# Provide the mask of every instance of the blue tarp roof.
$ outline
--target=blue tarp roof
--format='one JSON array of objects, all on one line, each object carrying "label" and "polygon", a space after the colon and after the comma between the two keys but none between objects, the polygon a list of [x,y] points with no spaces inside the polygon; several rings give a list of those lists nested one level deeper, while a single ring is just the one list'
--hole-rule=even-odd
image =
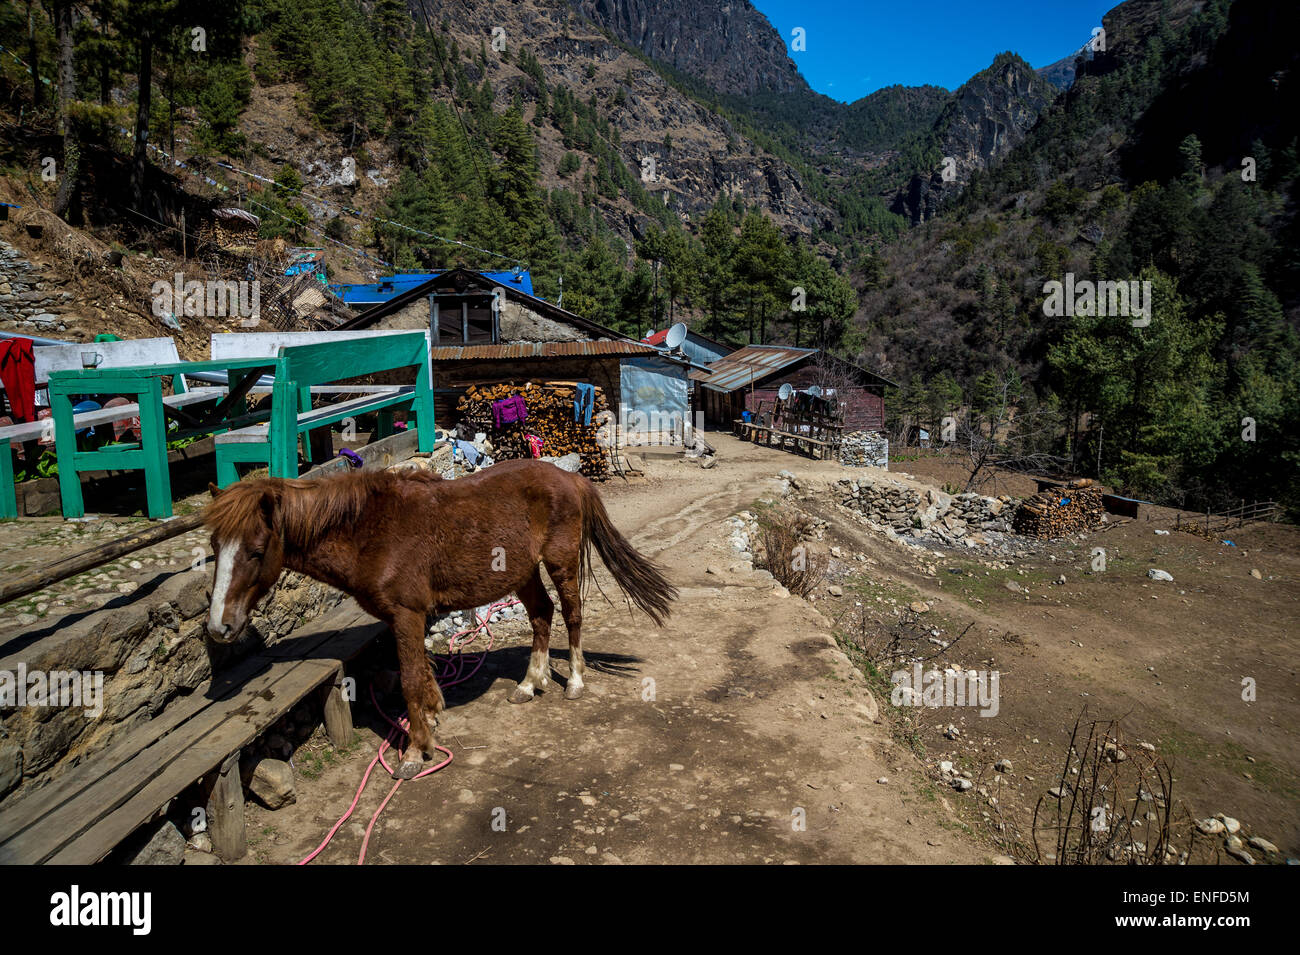
[{"label": "blue tarp roof", "polygon": [[[379,282],[370,284],[338,284],[329,286],[347,305],[366,305],[383,303],[439,276],[441,272],[405,272],[382,278]],[[530,273],[526,269],[517,274],[513,271],[477,273],[497,284],[521,291],[529,295],[534,295]]]}]

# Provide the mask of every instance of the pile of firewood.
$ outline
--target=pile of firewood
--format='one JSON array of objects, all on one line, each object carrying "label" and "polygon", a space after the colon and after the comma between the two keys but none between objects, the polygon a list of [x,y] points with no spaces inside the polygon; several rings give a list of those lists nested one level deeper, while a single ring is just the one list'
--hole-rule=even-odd
[{"label": "pile of firewood", "polygon": [[1080,479],[1065,486],[1048,488],[1021,502],[1013,520],[1013,530],[1019,534],[1047,539],[1063,537],[1073,533],[1094,529],[1102,522],[1104,513],[1101,490],[1092,486],[1091,479]]},{"label": "pile of firewood", "polygon": [[[590,426],[574,420],[575,387],[571,384],[543,384],[528,382],[523,384],[501,383],[486,385],[470,385],[457,404],[463,421],[489,435],[495,460],[533,457],[527,435],[535,435],[543,440],[540,455],[559,457],[573,453],[580,454],[581,473],[593,480],[605,480],[609,475],[608,450],[597,441],[601,413],[610,409],[602,388],[596,387],[592,422]],[[523,396],[527,408],[527,419],[495,428],[493,424],[492,403],[515,395]]]}]

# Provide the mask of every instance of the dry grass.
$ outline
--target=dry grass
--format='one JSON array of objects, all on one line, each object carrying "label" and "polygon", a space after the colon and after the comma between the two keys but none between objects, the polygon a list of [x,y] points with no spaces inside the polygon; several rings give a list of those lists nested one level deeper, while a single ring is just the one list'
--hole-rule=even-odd
[{"label": "dry grass", "polygon": [[813,548],[810,543],[812,519],[806,515],[789,509],[773,509],[759,518],[761,540],[765,554],[764,561],[766,569],[791,593],[805,598],[816,589],[824,579],[829,565],[829,556],[825,551]]}]

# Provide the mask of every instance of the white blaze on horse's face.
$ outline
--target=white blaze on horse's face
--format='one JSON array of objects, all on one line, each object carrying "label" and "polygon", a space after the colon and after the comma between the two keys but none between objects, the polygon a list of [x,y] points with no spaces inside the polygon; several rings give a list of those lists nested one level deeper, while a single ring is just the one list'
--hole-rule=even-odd
[{"label": "white blaze on horse's face", "polygon": [[237,544],[218,544],[217,549],[217,562],[208,625],[209,632],[215,639],[220,640],[226,636],[228,628],[224,621],[226,604],[229,594],[235,564],[243,547]]}]

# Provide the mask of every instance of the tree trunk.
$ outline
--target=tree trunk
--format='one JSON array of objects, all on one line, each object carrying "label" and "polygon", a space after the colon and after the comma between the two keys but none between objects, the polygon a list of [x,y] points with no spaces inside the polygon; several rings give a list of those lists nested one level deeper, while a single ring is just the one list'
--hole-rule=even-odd
[{"label": "tree trunk", "polygon": [[70,103],[75,99],[74,10],[71,2],[59,2],[54,9],[58,41],[59,121],[63,135],[63,166],[53,208],[54,214],[66,220],[77,195],[79,175],[80,145],[69,112]]},{"label": "tree trunk", "polygon": [[37,42],[35,22],[32,1],[28,0],[27,6],[28,22],[28,51],[29,65],[32,73],[33,93],[33,104],[34,110],[39,110],[43,104],[43,92],[39,72],[39,54]]},{"label": "tree trunk", "polygon": [[151,105],[152,65],[154,39],[150,28],[142,27],[139,38],[137,113],[134,136],[134,150],[130,186],[133,204],[140,211],[144,211],[145,185],[148,158],[147,151]]},{"label": "tree trunk", "polygon": [[[108,54],[102,52],[99,64],[99,80],[100,92],[99,99],[101,107],[108,105],[110,94],[110,70]],[[107,26],[106,19],[100,13],[100,35],[101,43],[107,45]]]}]

